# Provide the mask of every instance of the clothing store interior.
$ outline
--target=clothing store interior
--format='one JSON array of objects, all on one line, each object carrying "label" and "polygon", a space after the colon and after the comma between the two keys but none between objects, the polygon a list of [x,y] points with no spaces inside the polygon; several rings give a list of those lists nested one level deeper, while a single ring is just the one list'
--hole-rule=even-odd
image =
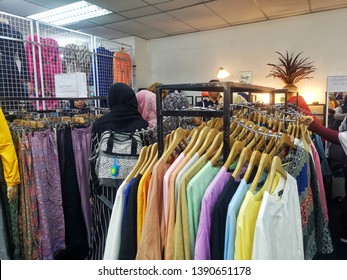
[{"label": "clothing store interior", "polygon": [[215,0],[138,0],[134,1],[72,0],[1,0],[0,8],[0,260],[347,260],[347,55],[346,48],[347,0],[249,0],[237,1]]}]

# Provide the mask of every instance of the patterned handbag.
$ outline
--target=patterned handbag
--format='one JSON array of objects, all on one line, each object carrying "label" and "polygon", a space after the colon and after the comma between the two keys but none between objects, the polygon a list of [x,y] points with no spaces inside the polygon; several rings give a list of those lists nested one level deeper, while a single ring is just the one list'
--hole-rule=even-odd
[{"label": "patterned handbag", "polygon": [[118,133],[111,131],[105,131],[102,135],[96,153],[96,159],[95,172],[98,178],[100,185],[107,186],[112,186],[115,184],[115,180],[124,180],[134,167],[138,159],[139,153],[143,146],[140,135],[135,133]]}]

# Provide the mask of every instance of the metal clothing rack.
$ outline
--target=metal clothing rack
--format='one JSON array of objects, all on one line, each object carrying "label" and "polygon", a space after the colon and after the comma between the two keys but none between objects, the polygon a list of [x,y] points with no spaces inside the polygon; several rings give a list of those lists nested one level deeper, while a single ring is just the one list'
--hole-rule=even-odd
[{"label": "metal clothing rack", "polygon": [[[229,138],[230,132],[231,110],[231,105],[233,102],[233,98],[232,93],[235,92],[262,93],[270,93],[270,96],[274,96],[275,92],[275,88],[230,82],[219,82],[215,83],[203,83],[181,84],[158,85],[156,102],[157,108],[158,139],[158,157],[162,156],[164,147],[163,142],[163,116],[179,116],[202,117],[223,117],[223,130],[224,134],[223,139],[224,144],[223,147],[223,158],[226,159],[229,153]],[[214,111],[210,110],[164,110],[162,104],[162,90],[166,89],[171,90],[205,91],[224,92],[224,102],[223,109]]]}]

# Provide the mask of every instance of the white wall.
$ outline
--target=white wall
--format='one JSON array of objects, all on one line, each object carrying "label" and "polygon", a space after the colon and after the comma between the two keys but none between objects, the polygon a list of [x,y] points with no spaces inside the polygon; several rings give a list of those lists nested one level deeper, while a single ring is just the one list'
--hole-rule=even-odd
[{"label": "white wall", "polygon": [[[147,72],[147,80],[143,79],[138,72],[137,78],[139,87],[145,87],[155,81],[166,83],[186,83],[205,82],[215,77],[217,68],[223,65],[231,74],[227,81],[239,82],[239,71],[252,71],[253,77],[253,84],[281,88],[285,85],[280,80],[271,78],[265,78],[271,69],[266,63],[277,63],[277,55],[275,51],[283,53],[287,50],[296,53],[303,51],[303,57],[310,57],[317,69],[313,74],[313,79],[300,81],[297,85],[301,94],[308,98],[307,92],[311,91],[315,95],[308,101],[317,101],[325,103],[326,76],[347,75],[347,8],[339,10],[317,13],[308,15],[257,23],[170,37],[147,41],[148,64],[142,67],[137,60],[137,68],[148,68],[141,75]],[[144,51],[136,49],[136,53]],[[145,43],[140,46],[144,48]],[[140,61],[145,63],[145,59]]]}]

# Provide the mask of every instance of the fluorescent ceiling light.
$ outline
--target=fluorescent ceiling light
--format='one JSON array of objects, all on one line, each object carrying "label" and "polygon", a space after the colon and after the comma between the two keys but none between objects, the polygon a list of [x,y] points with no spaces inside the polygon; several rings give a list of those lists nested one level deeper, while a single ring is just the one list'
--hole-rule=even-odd
[{"label": "fluorescent ceiling light", "polygon": [[110,11],[84,1],[80,1],[72,4],[67,5],[44,12],[32,15],[27,17],[29,18],[48,23],[56,25],[66,25],[84,20],[101,16],[106,15],[112,13],[112,11]]}]

